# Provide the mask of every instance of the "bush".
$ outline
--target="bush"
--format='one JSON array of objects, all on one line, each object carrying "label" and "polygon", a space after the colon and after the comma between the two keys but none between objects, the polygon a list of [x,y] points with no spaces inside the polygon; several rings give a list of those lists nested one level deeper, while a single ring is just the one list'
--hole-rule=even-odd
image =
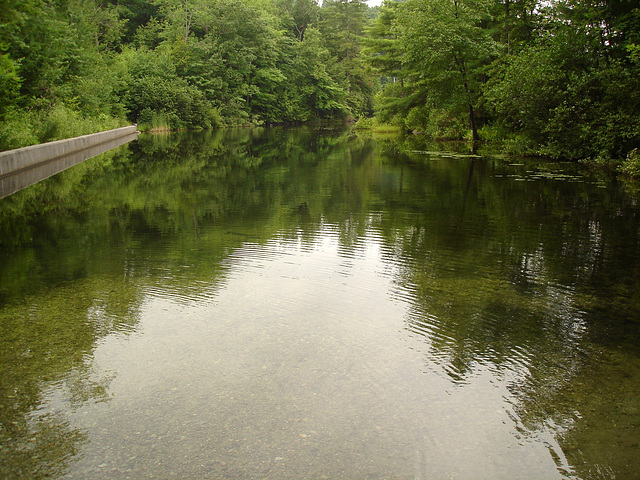
[{"label": "bush", "polygon": [[42,114],[42,120],[37,128],[38,137],[41,142],[53,141],[80,135],[83,133],[83,123],[78,113],[62,105],[57,105],[49,111]]},{"label": "bush", "polygon": [[410,131],[421,132],[425,132],[427,129],[428,113],[428,109],[425,107],[413,107],[408,113],[404,121],[406,129]]},{"label": "bush", "polygon": [[152,76],[135,79],[128,93],[127,104],[131,120],[152,128],[154,124],[160,123],[165,127],[173,129],[185,127],[202,127],[207,128],[211,126],[211,120],[219,121],[210,104],[199,90],[180,78],[168,79]]},{"label": "bush", "polygon": [[101,114],[96,117],[85,117],[73,109],[60,103],[54,107],[38,111],[24,112],[11,112],[6,115],[4,120],[0,125],[0,151],[8,150],[51,141],[74,137],[87,134],[94,133],[124,126],[126,121],[114,118],[106,114]]},{"label": "bush", "polygon": [[146,108],[141,111],[137,119],[137,122],[141,131],[164,131],[171,130],[171,125],[179,124],[179,119],[173,114],[169,114],[162,112],[157,112],[149,108]]},{"label": "bush", "polygon": [[448,110],[435,108],[430,108],[426,106],[415,107],[410,110],[405,120],[405,125],[408,130],[415,131],[423,133],[429,137],[439,139],[453,139],[458,140],[463,139],[465,134],[468,130],[465,120],[457,117]]},{"label": "bush", "polygon": [[6,115],[4,120],[0,125],[0,151],[10,150],[36,144],[38,143],[38,138],[33,130],[33,115],[21,112],[19,113],[14,111]]},{"label": "bush", "polygon": [[82,115],[77,111],[63,104],[59,104],[50,109],[39,112],[36,116],[33,129],[35,132],[40,143],[69,138],[92,133],[109,130],[123,126],[126,122],[122,120],[114,118],[106,114],[101,114],[96,117],[86,117]]},{"label": "bush", "polygon": [[366,117],[362,117],[357,120],[353,126],[353,128],[358,129],[369,130],[373,128],[374,126],[374,119],[372,118]]},{"label": "bush", "polygon": [[640,177],[640,149],[636,148],[630,152],[622,163],[619,169],[623,174],[636,177]]},{"label": "bush", "polygon": [[209,123],[212,128],[218,128],[224,126],[224,120],[221,113],[220,109],[217,107],[211,107],[208,112],[208,119]]},{"label": "bush", "polygon": [[484,141],[500,148],[501,152],[512,155],[535,155],[539,154],[539,145],[533,142],[523,134],[511,132],[499,123],[498,125],[486,125],[480,129],[479,134],[480,138]]}]

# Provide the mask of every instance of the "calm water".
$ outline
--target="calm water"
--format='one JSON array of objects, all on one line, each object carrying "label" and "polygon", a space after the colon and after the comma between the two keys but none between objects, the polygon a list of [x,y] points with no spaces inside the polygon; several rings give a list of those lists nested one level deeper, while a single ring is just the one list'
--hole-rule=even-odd
[{"label": "calm water", "polygon": [[143,137],[0,201],[0,478],[171,479],[636,479],[640,474],[640,213],[637,191],[607,180],[581,176],[577,168],[437,152],[410,139],[373,140],[338,131],[270,129]]}]

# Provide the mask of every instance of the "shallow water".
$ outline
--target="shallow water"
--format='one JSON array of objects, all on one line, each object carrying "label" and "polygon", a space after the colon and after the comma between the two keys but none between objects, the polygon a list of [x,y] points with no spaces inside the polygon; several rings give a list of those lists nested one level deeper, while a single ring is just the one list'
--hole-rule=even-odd
[{"label": "shallow water", "polygon": [[640,427],[640,210],[637,192],[603,179],[586,176],[575,167],[479,157],[417,144],[414,139],[366,139],[343,131],[300,129],[246,130],[145,137],[0,201],[0,477],[15,478],[450,479],[555,479],[638,478]]}]

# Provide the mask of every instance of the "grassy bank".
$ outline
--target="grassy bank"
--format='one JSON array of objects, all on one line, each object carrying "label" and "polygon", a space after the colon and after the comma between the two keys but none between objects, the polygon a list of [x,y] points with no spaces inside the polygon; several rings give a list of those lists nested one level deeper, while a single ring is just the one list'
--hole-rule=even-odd
[{"label": "grassy bank", "polygon": [[63,105],[58,105],[50,109],[41,111],[16,111],[8,113],[1,125],[0,132],[0,151],[4,151],[17,148],[103,131],[125,126],[131,124],[125,118],[116,118],[103,114],[96,117],[86,117]]}]

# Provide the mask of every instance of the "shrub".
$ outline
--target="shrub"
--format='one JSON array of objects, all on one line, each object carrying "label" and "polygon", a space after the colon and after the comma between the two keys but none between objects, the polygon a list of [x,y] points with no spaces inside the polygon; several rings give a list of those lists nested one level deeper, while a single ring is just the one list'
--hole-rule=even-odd
[{"label": "shrub", "polygon": [[374,120],[373,118],[365,117],[361,117],[355,123],[353,127],[353,128],[358,129],[368,130],[373,128],[374,126]]},{"label": "shrub", "polygon": [[8,113],[0,125],[0,151],[8,150],[46,142],[68,138],[108,130],[123,126],[127,123],[122,119],[114,118],[106,114],[101,114],[95,117],[85,117],[70,107],[63,104],[59,104],[54,107],[38,111],[22,112],[13,111]]},{"label": "shrub", "polygon": [[127,106],[130,112],[131,120],[153,127],[154,121],[172,129],[184,127],[211,127],[211,119],[218,120],[210,105],[199,90],[180,78],[168,79],[152,76],[147,76],[135,80],[128,93]]},{"label": "shrub", "polygon": [[640,177],[640,149],[636,148],[630,152],[622,163],[619,169],[623,174],[636,177]]},{"label": "shrub", "polygon": [[33,115],[26,113],[12,111],[6,115],[4,120],[0,126],[0,151],[4,151],[31,145],[38,143],[38,139],[32,127],[33,119]]}]

